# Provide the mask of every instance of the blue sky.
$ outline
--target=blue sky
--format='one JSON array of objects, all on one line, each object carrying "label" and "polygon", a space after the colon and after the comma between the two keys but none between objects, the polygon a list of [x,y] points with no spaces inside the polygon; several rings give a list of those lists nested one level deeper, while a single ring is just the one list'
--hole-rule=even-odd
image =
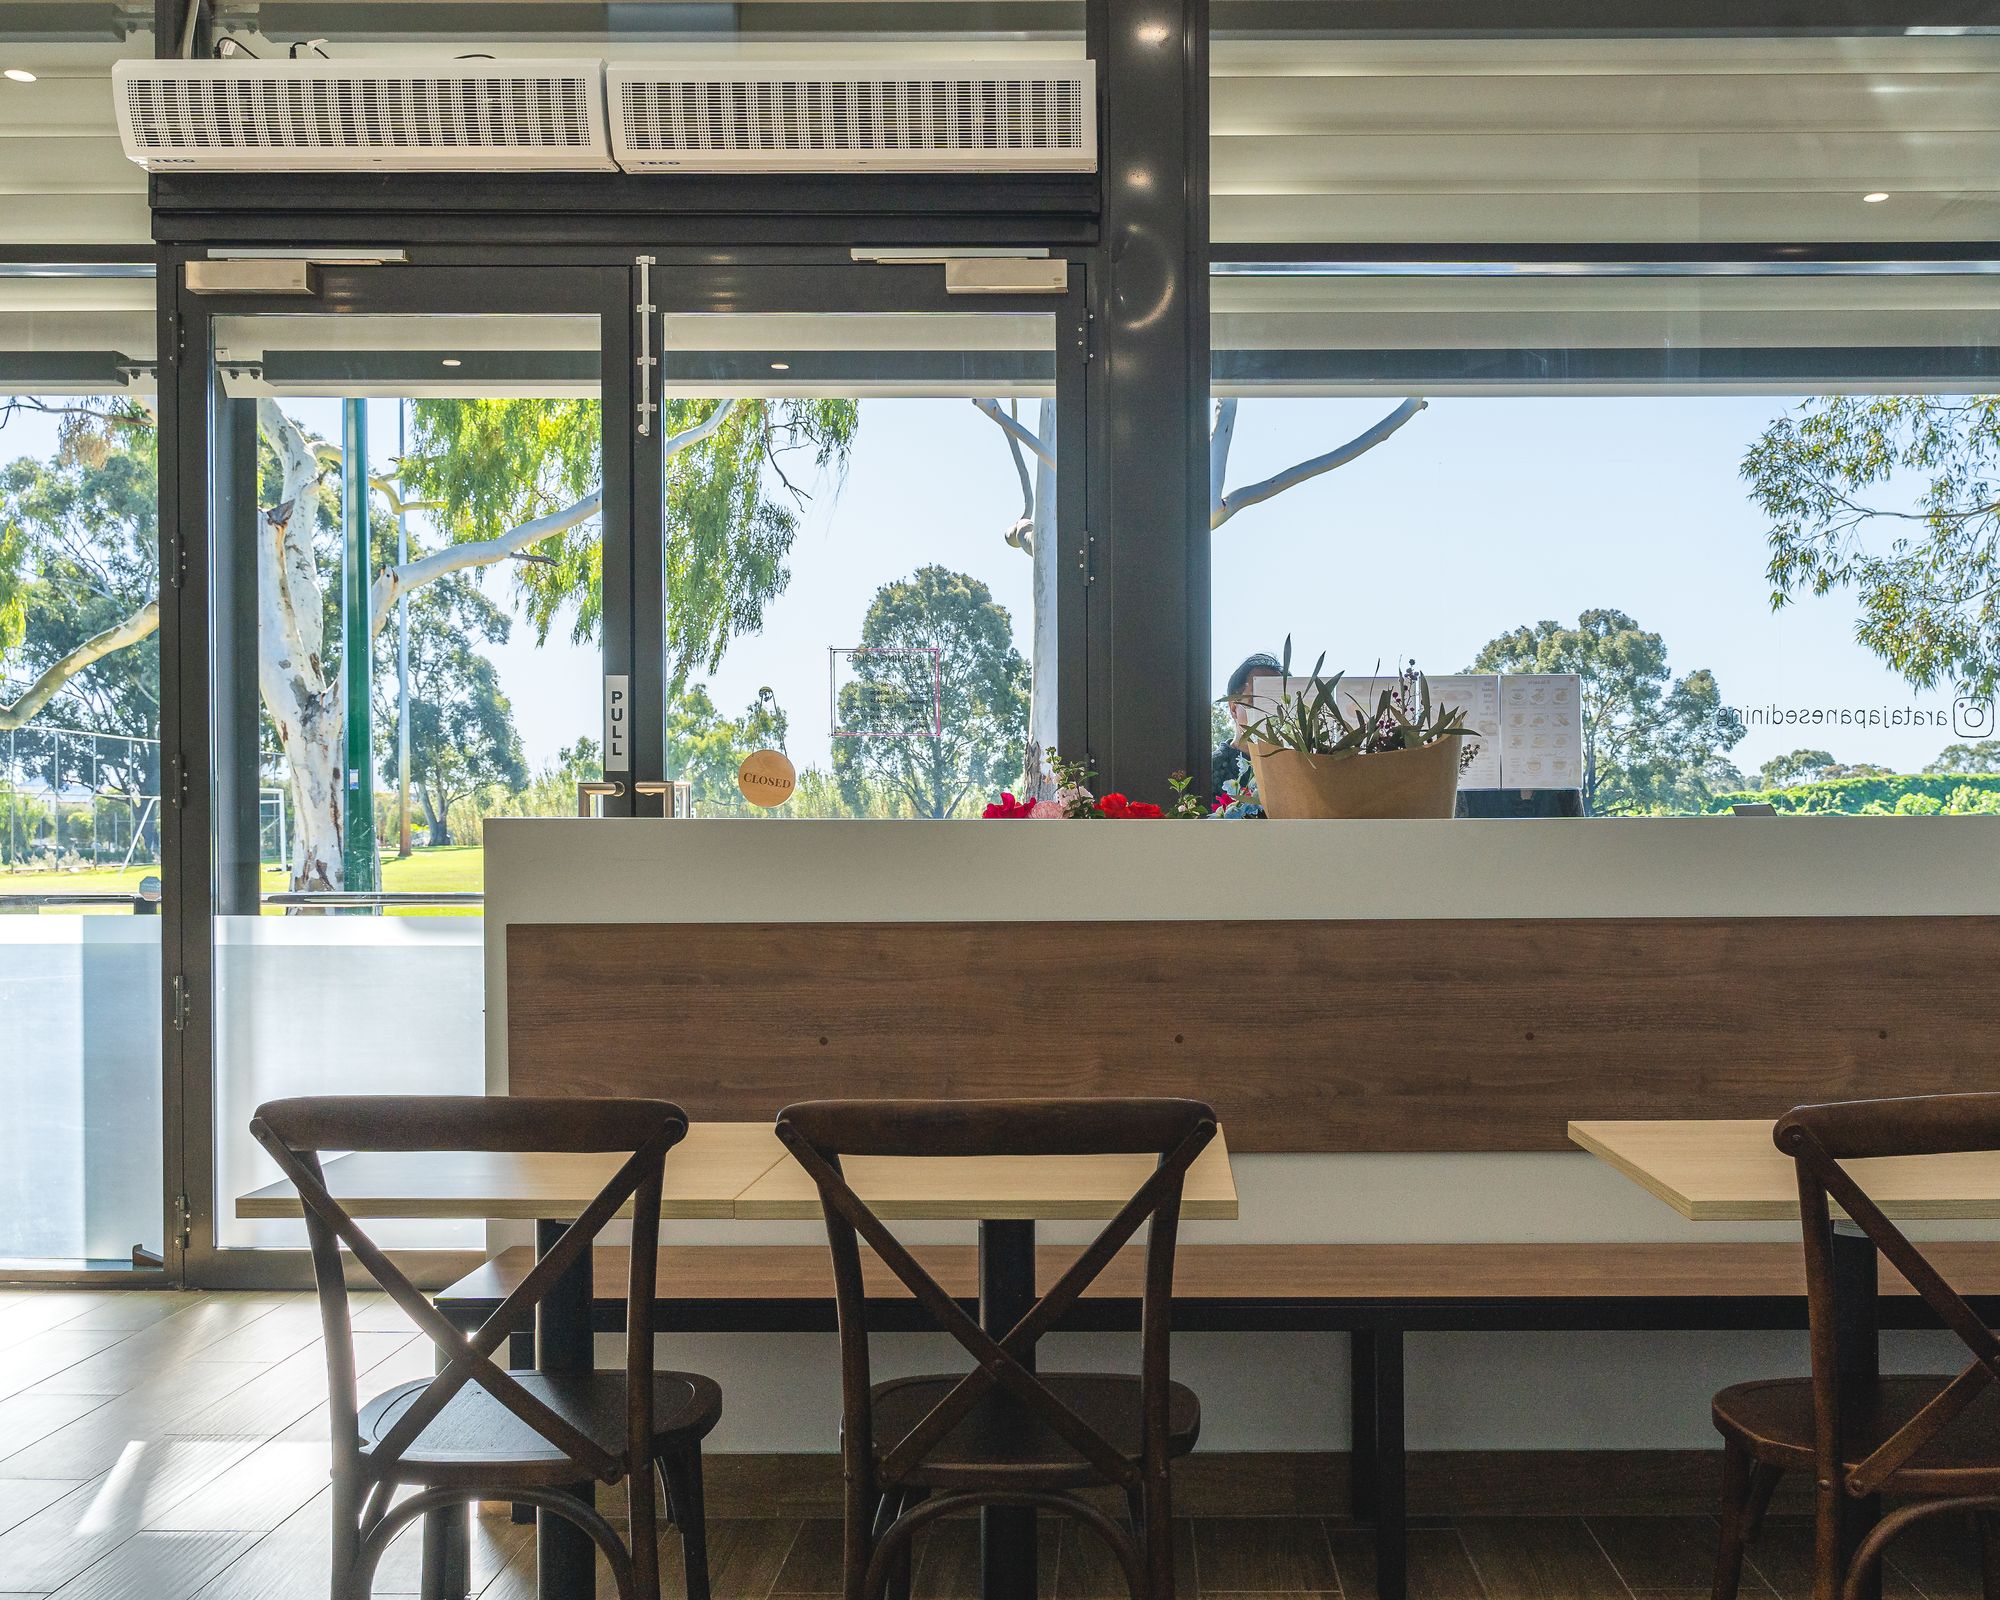
[{"label": "blue sky", "polygon": [[[1790,398],[1737,397],[1440,398],[1391,440],[1358,461],[1239,515],[1215,535],[1213,652],[1217,682],[1243,654],[1295,637],[1297,654],[1363,673],[1409,654],[1434,673],[1458,671],[1492,635],[1544,617],[1571,621],[1585,607],[1616,606],[1665,637],[1674,673],[1708,666],[1733,704],[1950,708],[1950,693],[1917,694],[1852,640],[1856,609],[1847,595],[1805,600],[1773,614],[1764,577],[1764,531],[1736,472],[1745,447]],[[791,716],[791,752],[804,765],[828,761],[828,647],[853,644],[874,588],[934,560],[980,576],[1014,615],[1017,642],[1027,650],[1030,561],[1000,539],[1021,506],[1013,467],[995,428],[963,400],[868,400],[845,479],[815,483],[791,562],[793,579],[758,635],[735,640],[709,684],[719,706],[736,711],[769,684]],[[525,622],[496,658],[533,764],[597,728],[599,675],[594,653],[557,638],[538,649]],[[1246,484],[1361,430],[1391,406],[1385,400],[1244,400],[1229,481]],[[1817,730],[1753,728],[1733,757],[1745,770],[1801,743],[1914,771],[1953,736],[1920,729]],[[5,458],[53,448],[52,426],[24,417],[0,434]],[[395,451],[394,406],[371,406],[371,454],[384,461]],[[301,409],[311,427],[333,430],[333,407],[316,402]],[[490,594],[509,604],[512,578],[503,569],[486,575]]]}]

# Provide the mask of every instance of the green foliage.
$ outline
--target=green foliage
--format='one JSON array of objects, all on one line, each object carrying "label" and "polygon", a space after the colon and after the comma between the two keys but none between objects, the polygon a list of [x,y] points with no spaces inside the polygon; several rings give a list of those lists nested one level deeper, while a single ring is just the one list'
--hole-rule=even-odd
[{"label": "green foliage", "polygon": [[600,779],[602,775],[601,753],[596,740],[583,736],[573,745],[560,748],[556,760],[538,771],[525,789],[496,808],[495,815],[541,817],[567,817],[577,815],[577,784]]},{"label": "green foliage", "polygon": [[1846,395],[1815,397],[1767,427],[1740,464],[1753,501],[1770,521],[1768,568],[1774,608],[1800,595],[1852,589],[1862,608],[1856,638],[1917,688],[1949,680],[1969,692],[1985,694],[2000,686],[2000,396]]},{"label": "green foliage", "polygon": [[[518,791],[529,782],[526,762],[511,710],[491,660],[475,647],[478,642],[505,643],[512,629],[509,616],[484,595],[474,578],[454,573],[417,589],[408,598],[411,774],[434,848],[454,842],[453,808],[485,790]],[[392,771],[397,744],[396,631],[393,623],[375,637],[373,677],[377,747],[385,768]]]},{"label": "green foliage", "polygon": [[1949,745],[1924,769],[1928,774],[2000,774],[2000,739],[1988,739],[1974,743]]},{"label": "green foliage", "polygon": [[1802,814],[1893,815],[2000,812],[2000,775],[1922,774],[1838,778],[1753,791],[1714,795],[1710,810],[1724,813],[1735,803],[1769,803],[1780,813]]},{"label": "green foliage", "polygon": [[[676,696],[694,671],[715,671],[731,638],[761,628],[765,606],[782,591],[805,492],[786,475],[788,464],[807,463],[816,471],[843,471],[858,421],[858,403],[847,399],[744,400],[665,400],[658,423],[669,439],[729,409],[713,432],[668,457],[663,505],[668,690]],[[434,506],[432,515],[454,543],[494,538],[530,520],[557,512],[598,491],[600,406],[592,400],[453,399],[414,401],[412,438],[400,472],[406,495]],[[602,523],[593,515],[536,543],[516,571],[527,614],[542,641],[567,611],[574,642],[595,638],[602,624]]]},{"label": "green foliage", "polygon": [[1494,638],[1480,651],[1469,671],[1508,673],[1574,673],[1580,679],[1585,806],[1591,814],[1704,811],[1718,790],[1738,788],[1742,777],[1725,757],[1746,733],[1740,715],[1723,703],[1713,673],[1701,668],[1673,681],[1663,639],[1618,610],[1599,608],[1584,611],[1573,628],[1547,619]]},{"label": "green foliage", "polygon": [[[872,784],[921,817],[943,818],[961,814],[969,799],[1011,781],[1021,771],[1029,711],[1029,670],[1013,643],[1012,620],[984,582],[934,564],[879,588],[863,622],[861,644],[891,653],[856,655],[852,679],[841,687],[838,708],[842,728],[880,728],[887,736],[842,738],[835,743],[834,770],[851,805],[858,808]],[[941,709],[941,733],[905,731],[930,725],[934,706]]]},{"label": "green foliage", "polygon": [[736,718],[724,717],[713,703],[705,684],[694,684],[680,692],[670,704],[665,727],[666,767],[668,777],[690,781],[696,816],[761,814],[763,808],[752,807],[742,796],[735,779],[746,756],[765,748],[784,749],[789,719],[768,688]]},{"label": "green foliage", "polygon": [[1828,751],[1801,749],[1770,759],[1759,769],[1756,780],[1757,786],[1769,789],[1848,778],[1894,776],[1892,768],[1871,763],[1844,764],[1839,762]]},{"label": "green foliage", "polygon": [[[65,413],[54,459],[19,458],[0,470],[0,676],[30,683],[94,635],[130,619],[153,600],[157,582],[157,475],[155,433],[144,414],[114,402],[103,409]],[[151,635],[74,673],[28,725],[83,727],[130,738],[61,742],[62,770],[46,773],[51,780],[132,794],[159,794],[157,746],[159,707],[158,638]],[[145,812],[146,855],[157,843],[158,813]],[[70,842],[70,815],[65,811],[62,837]]]}]

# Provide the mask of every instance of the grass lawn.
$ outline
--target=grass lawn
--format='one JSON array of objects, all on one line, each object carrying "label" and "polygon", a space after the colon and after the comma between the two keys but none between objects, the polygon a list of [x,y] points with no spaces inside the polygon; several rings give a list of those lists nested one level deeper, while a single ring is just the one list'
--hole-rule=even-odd
[{"label": "grass lawn", "polygon": [[[450,846],[436,849],[417,849],[408,860],[385,858],[381,866],[384,892],[480,892],[483,888],[483,846]],[[153,866],[137,866],[125,869],[107,867],[55,872],[18,873],[0,869],[0,899],[12,894],[49,893],[134,894],[142,877],[158,872]],[[267,867],[261,878],[265,892],[280,892],[287,886],[284,869]],[[404,914],[464,914],[454,907],[417,907]]]}]

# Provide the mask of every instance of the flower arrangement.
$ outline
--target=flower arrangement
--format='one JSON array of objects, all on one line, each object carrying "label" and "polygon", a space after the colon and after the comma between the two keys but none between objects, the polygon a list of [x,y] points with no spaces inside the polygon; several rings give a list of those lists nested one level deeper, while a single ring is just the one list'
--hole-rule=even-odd
[{"label": "flower arrangement", "polygon": [[[1003,793],[999,801],[986,805],[982,814],[986,819],[1025,819],[1062,818],[1078,820],[1155,820],[1168,814],[1156,803],[1134,800],[1119,791],[1097,797],[1088,785],[1095,775],[1078,762],[1064,760],[1056,750],[1049,751],[1049,762],[1054,775],[1054,800],[1019,799],[1010,791]],[[1191,782],[1178,773],[1183,782],[1176,790],[1176,816],[1199,815],[1198,811],[1182,810],[1183,801],[1199,807],[1199,799],[1187,791]]]}]

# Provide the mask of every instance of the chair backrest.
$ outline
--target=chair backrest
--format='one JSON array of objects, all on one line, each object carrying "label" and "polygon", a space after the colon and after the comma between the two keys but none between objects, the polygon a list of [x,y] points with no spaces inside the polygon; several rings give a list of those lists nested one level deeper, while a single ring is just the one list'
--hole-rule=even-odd
[{"label": "chair backrest", "polygon": [[[1798,1106],[1777,1121],[1773,1139],[1796,1163],[1806,1265],[1815,1409],[1817,1471],[1855,1497],[1877,1493],[1889,1478],[2000,1376],[2000,1339],[1841,1163],[1856,1159],[2000,1151],[2000,1093],[1968,1093]],[[1974,1359],[1953,1381],[1850,1471],[1843,1466],[1839,1331],[1843,1322],[1833,1266],[1833,1209],[1837,1205],[1969,1349]]]},{"label": "chair backrest", "polygon": [[[508,1336],[527,1327],[538,1304],[573,1265],[589,1270],[589,1247],[629,1200],[632,1206],[627,1363],[629,1460],[644,1462],[652,1439],[653,1314],[658,1230],[665,1155],[686,1133],[688,1119],[678,1106],[660,1100],[410,1096],[341,1096],[282,1099],[259,1106],[250,1130],[299,1191],[304,1207],[322,1315],[335,1449],[351,1459],[358,1443],[358,1407],[342,1246],[445,1355],[444,1367],[371,1451],[368,1467],[378,1480],[468,1382],[474,1382],[592,1477],[615,1480],[625,1465],[528,1391],[491,1359]],[[320,1154],[324,1152],[393,1152],[592,1153],[624,1157],[603,1188],[495,1312],[469,1336],[456,1329],[370,1238],[327,1186]]]},{"label": "chair backrest", "polygon": [[[992,1389],[998,1387],[1062,1437],[1111,1482],[1134,1486],[1146,1470],[1164,1467],[1168,1433],[1168,1351],[1174,1255],[1185,1172],[1217,1131],[1213,1109],[1199,1101],[1149,1098],[994,1101],[847,1100],[797,1103],[778,1114],[777,1134],[818,1185],[832,1252],[842,1349],[844,1433],[850,1472],[872,1473],[880,1486],[891,1485],[914,1469]],[[842,1156],[970,1157],[1151,1154],[1156,1160],[1149,1175],[1057,1282],[1006,1332],[984,1331],[911,1255],[845,1178]],[[1104,1437],[1037,1381],[1023,1359],[1143,1226],[1147,1228],[1141,1328],[1142,1454],[1138,1471]],[[883,1456],[876,1471],[865,1294],[859,1245],[864,1241],[974,1360],[975,1368]]]}]

